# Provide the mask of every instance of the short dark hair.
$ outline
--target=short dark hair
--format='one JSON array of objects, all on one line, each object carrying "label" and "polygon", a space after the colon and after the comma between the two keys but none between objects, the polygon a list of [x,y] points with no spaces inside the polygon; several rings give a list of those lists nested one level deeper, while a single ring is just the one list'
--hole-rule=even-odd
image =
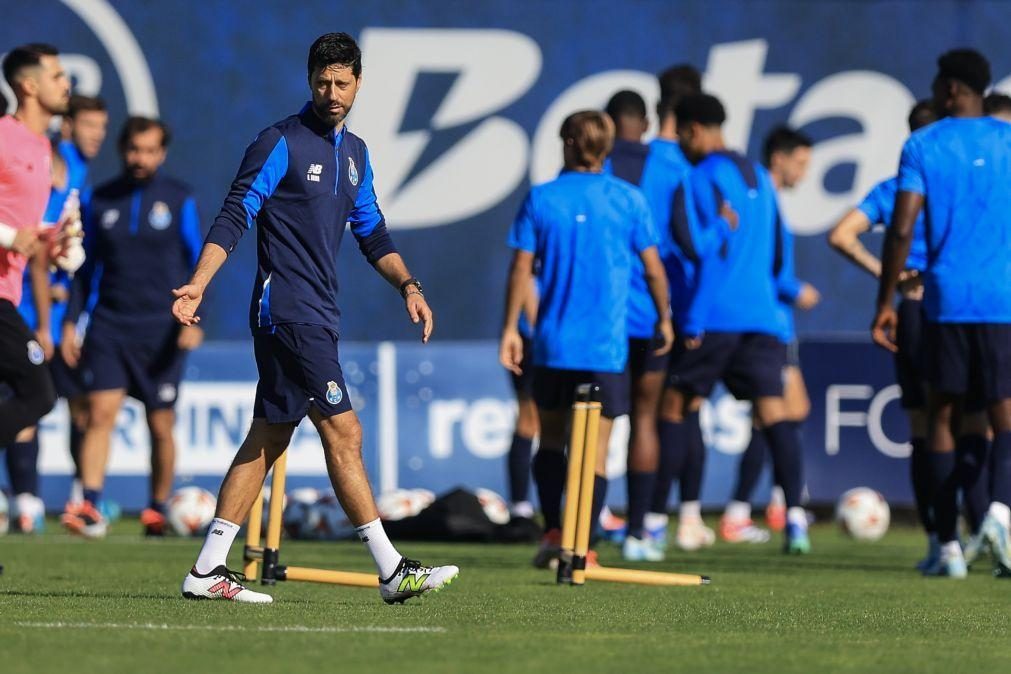
[{"label": "short dark hair", "polygon": [[15,47],[4,57],[2,67],[3,75],[8,84],[15,90],[15,84],[23,69],[40,65],[43,56],[56,56],[60,53],[54,46],[43,43],[31,43]]},{"label": "short dark hair", "polygon": [[790,154],[798,148],[809,148],[813,146],[813,141],[809,136],[795,129],[785,125],[776,125],[766,136],[763,143],[762,152],[763,163],[767,168],[771,163],[771,159],[774,154],[779,153]]},{"label": "short dark hair", "polygon": [[666,115],[675,113],[677,106],[681,99],[687,96],[701,93],[702,89],[700,70],[689,64],[677,64],[666,69],[657,75],[660,88],[660,97],[657,107],[658,116],[662,118]]},{"label": "short dark hair", "polygon": [[1011,96],[998,92],[993,92],[984,98],[984,111],[987,115],[991,115],[1003,112],[1011,112]]},{"label": "short dark hair", "polygon": [[645,101],[641,95],[634,91],[628,90],[621,90],[614,94],[608,102],[604,110],[616,124],[620,118],[627,117],[633,117],[642,119],[646,118],[647,113]]},{"label": "short dark hair", "polygon": [[726,115],[724,107],[718,98],[709,94],[699,93],[686,96],[677,104],[675,111],[679,124],[683,122],[696,122],[705,126],[720,126],[726,121]]},{"label": "short dark hair", "polygon": [[68,111],[66,116],[72,119],[80,112],[95,111],[104,112],[108,111],[107,105],[103,99],[99,97],[86,96],[78,94],[74,94],[70,96],[68,107]]},{"label": "short dark hair", "polygon": [[310,79],[317,69],[322,69],[335,64],[350,68],[355,78],[359,78],[362,70],[362,56],[360,48],[354,39],[349,34],[342,32],[328,33],[319,37],[310,47],[307,62],[307,75]]},{"label": "short dark hair", "polygon": [[991,71],[989,61],[979,52],[972,49],[955,49],[944,53],[937,59],[938,72],[936,77],[961,82],[980,95],[984,93],[991,81]]},{"label": "short dark hair", "polygon": [[166,149],[171,141],[171,134],[167,125],[160,120],[141,116],[131,116],[126,121],[120,133],[118,141],[119,152],[123,152],[129,142],[134,136],[148,131],[154,128],[160,129],[162,133],[162,139],[161,146]]},{"label": "short dark hair", "polygon": [[924,99],[917,102],[912,108],[908,116],[907,120],[911,133],[938,120],[937,113],[932,101],[929,99]]}]

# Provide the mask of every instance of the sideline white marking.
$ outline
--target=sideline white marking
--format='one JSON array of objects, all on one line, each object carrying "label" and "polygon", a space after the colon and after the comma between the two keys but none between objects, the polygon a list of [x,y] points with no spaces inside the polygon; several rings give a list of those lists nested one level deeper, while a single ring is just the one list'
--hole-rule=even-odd
[{"label": "sideline white marking", "polygon": [[442,627],[396,627],[374,626],[327,626],[317,627],[300,625],[280,626],[253,626],[247,627],[230,625],[181,625],[150,623],[98,623],[76,622],[15,622],[15,626],[44,629],[124,629],[174,631],[256,632],[265,633],[446,633],[446,629]]}]

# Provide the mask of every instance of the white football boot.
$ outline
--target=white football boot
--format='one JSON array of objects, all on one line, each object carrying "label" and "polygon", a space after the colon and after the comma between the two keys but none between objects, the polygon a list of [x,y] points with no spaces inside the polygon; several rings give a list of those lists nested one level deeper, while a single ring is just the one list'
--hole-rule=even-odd
[{"label": "white football boot", "polygon": [[432,567],[424,567],[420,562],[403,557],[397,568],[389,578],[380,580],[379,590],[382,598],[387,604],[402,603],[410,598],[430,592],[436,592],[453,581],[459,574],[459,568],[452,565]]},{"label": "white football boot", "polygon": [[272,603],[272,597],[267,594],[253,591],[244,586],[240,581],[246,580],[242,574],[228,570],[224,565],[220,565],[207,574],[199,574],[194,566],[182,582],[181,593],[184,598],[197,600],[204,599],[220,599],[243,603],[254,603],[267,604]]}]

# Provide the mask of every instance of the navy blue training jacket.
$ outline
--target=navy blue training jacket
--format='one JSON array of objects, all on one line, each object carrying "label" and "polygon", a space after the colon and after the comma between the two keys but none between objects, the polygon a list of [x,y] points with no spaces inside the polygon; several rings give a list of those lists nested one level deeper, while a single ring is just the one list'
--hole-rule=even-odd
[{"label": "navy blue training jacket", "polygon": [[337,256],[348,223],[363,253],[371,264],[395,250],[376,199],[371,165],[365,142],[344,127],[338,132],[324,124],[306,103],[301,112],[284,119],[261,132],[246,151],[238,173],[205,242],[214,243],[231,252],[245,231],[257,225],[257,272],[250,305],[250,327],[261,330],[285,323],[317,324],[339,331]]}]

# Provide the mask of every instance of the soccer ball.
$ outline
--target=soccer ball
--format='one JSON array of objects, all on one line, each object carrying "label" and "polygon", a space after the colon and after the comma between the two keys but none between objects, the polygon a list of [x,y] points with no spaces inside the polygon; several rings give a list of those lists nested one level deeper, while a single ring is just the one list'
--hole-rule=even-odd
[{"label": "soccer ball", "polygon": [[836,519],[844,531],[857,540],[874,541],[879,539],[887,532],[890,521],[890,509],[884,497],[875,490],[864,487],[858,487],[847,491],[841,496],[836,509]]},{"label": "soccer ball", "polygon": [[291,499],[283,513],[282,524],[286,535],[293,539],[308,539],[315,538],[319,529],[321,520],[321,511],[317,508],[315,503]]},{"label": "soccer ball", "polygon": [[510,519],[510,514],[508,506],[502,497],[495,492],[491,490],[483,488],[476,488],[475,494],[485,513],[489,520],[495,524],[502,525],[507,524]]},{"label": "soccer ball", "polygon": [[180,536],[188,537],[202,534],[210,523],[214,516],[216,505],[216,498],[208,491],[195,486],[182,487],[170,497],[168,504],[168,514],[167,518],[173,530]]},{"label": "soccer ball", "polygon": [[317,537],[326,540],[341,540],[351,538],[355,535],[355,528],[349,520],[335,497],[331,496],[321,498],[314,506],[319,519],[317,527]]},{"label": "soccer ball", "polygon": [[9,530],[10,519],[9,504],[8,500],[3,491],[0,491],[0,536],[7,534]]},{"label": "soccer ball", "polygon": [[382,494],[377,501],[377,506],[381,519],[388,521],[396,521],[417,515],[435,500],[434,494],[428,490],[420,489],[398,489]]}]

